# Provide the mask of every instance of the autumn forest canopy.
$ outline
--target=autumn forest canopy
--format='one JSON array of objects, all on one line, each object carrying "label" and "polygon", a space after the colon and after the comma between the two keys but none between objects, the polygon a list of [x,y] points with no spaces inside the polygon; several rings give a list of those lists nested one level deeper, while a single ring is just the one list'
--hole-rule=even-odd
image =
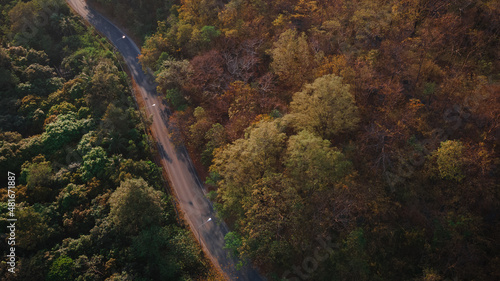
[{"label": "autumn forest canopy", "polygon": [[[91,5],[120,24],[142,45],[140,60],[144,70],[154,72],[158,93],[171,105],[170,123],[176,126],[170,137],[178,144],[185,144],[220,218],[231,228],[225,239],[228,253],[256,266],[270,280],[500,280],[500,187],[499,183],[500,93],[500,2],[493,0],[356,0],[352,1],[266,0],[88,0]],[[184,228],[176,221],[170,198],[162,192],[162,175],[152,160],[155,152],[132,100],[127,78],[110,46],[69,12],[62,1],[45,1],[59,5],[43,29],[29,37],[20,19],[34,17],[43,11],[43,1],[2,1],[0,68],[1,100],[4,110],[0,115],[0,173],[13,170],[20,174],[20,214],[25,222],[33,221],[34,226],[18,235],[26,240],[21,271],[54,281],[56,276],[71,276],[77,280],[128,280],[140,276],[148,280],[197,280],[211,275],[208,264]],[[147,202],[151,208],[140,213],[145,219],[136,222],[129,214],[135,202]],[[67,162],[67,151],[73,151],[81,157]],[[140,265],[133,257],[143,257]]]},{"label": "autumn forest canopy", "polygon": [[[141,18],[141,13],[151,13],[157,22],[156,31],[142,34],[144,42],[140,59],[144,67],[155,72],[159,91],[177,111],[170,121],[179,125],[178,137],[186,142],[211,190],[210,195],[221,217],[231,226],[232,232],[226,238],[226,245],[235,254],[250,260],[271,278],[294,278],[314,280],[414,280],[471,279],[494,280],[499,278],[499,231],[498,140],[500,127],[499,58],[500,7],[497,1],[310,1],[306,0],[256,1],[196,1],[142,1],[127,18],[131,26]],[[326,259],[311,261],[319,239],[331,239],[337,245]],[[121,1],[116,7],[128,7],[132,4]]]}]

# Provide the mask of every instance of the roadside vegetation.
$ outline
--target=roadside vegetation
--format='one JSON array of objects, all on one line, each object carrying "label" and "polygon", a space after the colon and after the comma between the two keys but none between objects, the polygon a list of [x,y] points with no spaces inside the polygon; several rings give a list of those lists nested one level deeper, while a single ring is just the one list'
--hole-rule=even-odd
[{"label": "roadside vegetation", "polygon": [[[16,263],[15,275],[7,271],[9,267],[4,260],[9,250],[7,243],[1,243],[0,280],[46,280],[50,281],[101,280],[204,280],[211,278],[210,265],[189,231],[178,222],[170,196],[166,192],[160,168],[152,161],[152,145],[130,91],[128,79],[110,45],[94,31],[83,24],[78,17],[72,14],[63,0],[40,1],[0,1],[1,19],[0,40],[0,174],[6,176],[9,171],[16,174]],[[6,179],[0,191],[0,226],[2,233],[7,230],[9,212]]]}]

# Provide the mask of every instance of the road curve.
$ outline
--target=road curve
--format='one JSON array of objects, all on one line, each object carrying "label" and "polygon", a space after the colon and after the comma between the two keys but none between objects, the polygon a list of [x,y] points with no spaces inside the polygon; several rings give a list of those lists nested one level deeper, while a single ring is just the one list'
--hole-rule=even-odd
[{"label": "road curve", "polygon": [[153,122],[151,127],[160,155],[162,165],[168,175],[178,203],[192,231],[200,242],[214,264],[222,270],[228,280],[248,280],[253,281],[264,280],[255,269],[248,265],[237,271],[235,265],[238,261],[228,257],[227,251],[223,249],[224,243],[224,235],[229,231],[224,223],[217,223],[213,220],[206,222],[211,218],[216,217],[212,204],[204,195],[205,191],[192,164],[189,155],[184,147],[176,148],[169,137],[169,129],[168,118],[169,112],[168,107],[158,95],[156,91],[156,85],[153,78],[144,72],[137,58],[140,54],[140,50],[132,40],[117,27],[107,19],[94,10],[88,7],[84,0],[66,0],[71,8],[99,31],[103,36],[107,37],[122,55],[138,87],[140,94],[145,102],[145,109],[148,116],[152,116]]}]

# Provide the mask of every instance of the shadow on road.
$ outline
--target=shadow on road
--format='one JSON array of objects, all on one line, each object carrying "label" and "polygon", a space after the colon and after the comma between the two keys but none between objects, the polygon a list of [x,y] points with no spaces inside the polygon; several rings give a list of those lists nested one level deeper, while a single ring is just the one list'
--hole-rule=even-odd
[{"label": "shadow on road", "polygon": [[158,152],[159,152],[161,157],[170,163],[172,163],[172,160],[168,154],[168,153],[165,149],[163,145],[159,142],[157,142]]}]

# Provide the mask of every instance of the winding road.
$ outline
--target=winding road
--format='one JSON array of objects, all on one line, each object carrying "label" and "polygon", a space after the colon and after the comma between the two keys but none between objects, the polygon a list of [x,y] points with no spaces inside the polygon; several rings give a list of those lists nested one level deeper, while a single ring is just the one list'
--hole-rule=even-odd
[{"label": "winding road", "polygon": [[153,122],[151,128],[154,137],[160,154],[162,166],[166,171],[175,194],[174,194],[186,221],[209,257],[216,266],[220,268],[227,280],[249,280],[253,281],[264,280],[255,269],[250,266],[245,266],[237,271],[235,264],[239,261],[228,257],[227,251],[223,249],[224,245],[224,237],[228,230],[224,222],[216,223],[213,219],[216,215],[211,202],[204,196],[205,192],[185,147],[175,147],[169,136],[169,128],[168,119],[169,111],[168,107],[156,91],[156,85],[153,78],[144,72],[137,58],[140,54],[140,50],[133,41],[111,22],[99,13],[87,6],[85,0],[66,0],[71,8],[99,31],[103,36],[107,37],[122,55],[130,71],[132,77],[135,81],[140,95],[145,102],[145,110],[148,116],[152,116]]}]

